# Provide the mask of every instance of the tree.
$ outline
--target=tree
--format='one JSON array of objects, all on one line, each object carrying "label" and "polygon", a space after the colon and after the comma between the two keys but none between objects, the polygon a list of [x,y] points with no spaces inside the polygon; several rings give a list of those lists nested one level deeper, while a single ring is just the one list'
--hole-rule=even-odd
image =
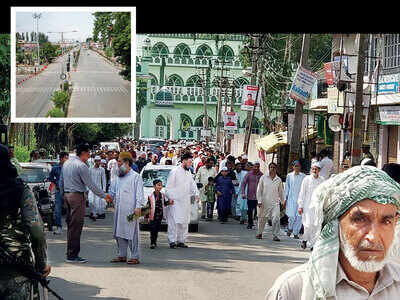
[{"label": "tree", "polygon": [[119,73],[127,80],[131,80],[131,16],[129,12],[116,12],[112,14],[116,23],[113,25],[112,36],[113,40],[112,47],[114,50],[114,55],[119,58],[116,60],[124,66],[124,70]]},{"label": "tree", "polygon": [[10,67],[11,63],[10,58],[10,34],[0,34],[0,118],[4,123],[8,123],[10,119]]},{"label": "tree", "polygon": [[26,41],[25,40],[24,33],[22,33],[22,40]]},{"label": "tree", "polygon": [[31,32],[31,42],[35,41],[34,36],[35,38],[34,32]]},{"label": "tree", "polygon": [[103,45],[103,47],[106,47],[111,35],[111,29],[113,17],[113,13],[111,12],[96,12],[92,14],[95,18],[93,33],[93,40],[96,42],[101,42]]}]

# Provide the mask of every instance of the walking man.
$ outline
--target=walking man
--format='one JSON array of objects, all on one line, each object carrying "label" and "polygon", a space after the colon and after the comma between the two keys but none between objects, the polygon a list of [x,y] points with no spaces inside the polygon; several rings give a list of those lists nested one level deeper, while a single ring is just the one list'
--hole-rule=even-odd
[{"label": "walking man", "polygon": [[221,223],[226,223],[228,219],[229,212],[231,211],[231,205],[232,197],[237,197],[231,177],[227,176],[228,174],[228,167],[223,167],[220,172],[221,176],[218,176],[216,180],[216,186],[215,186],[217,193],[218,197],[217,199],[218,213]]},{"label": "walking man", "polygon": [[[101,198],[97,196],[91,191],[89,190],[88,198],[90,210],[90,217],[94,222],[98,218],[104,219],[105,217],[106,202]],[[105,170],[100,167],[101,160],[100,156],[95,156],[94,161],[94,167],[89,169],[90,176],[93,182],[98,186],[105,192],[106,190],[106,179]]]},{"label": "walking man", "polygon": [[86,163],[90,156],[90,148],[88,144],[82,144],[77,146],[76,151],[77,156],[73,156],[64,163],[61,174],[60,183],[60,191],[64,196],[68,209],[66,221],[68,227],[67,240],[67,262],[76,263],[84,263],[88,261],[83,258],[79,257],[80,247],[80,239],[84,222],[86,203],[84,195],[87,186],[96,195],[104,199],[112,200],[110,195],[104,193],[102,189],[92,182],[89,172],[89,169]]},{"label": "walking man", "polygon": [[242,198],[247,200],[248,212],[247,210],[248,218],[248,224],[247,229],[253,229],[254,225],[254,214],[256,213],[257,203],[257,189],[258,183],[260,179],[263,174],[260,170],[260,162],[255,162],[252,168],[252,170],[247,173],[243,180],[242,186],[241,190]]},{"label": "walking man", "polygon": [[240,216],[240,224],[244,224],[247,219],[247,203],[246,199],[243,199],[242,196],[241,190],[244,178],[246,176],[247,172],[248,171],[242,170],[242,165],[239,161],[238,163],[237,161],[236,166],[235,174],[239,185],[235,186],[235,191],[238,196],[236,203],[236,215]]},{"label": "walking man", "polygon": [[311,170],[312,174],[306,176],[303,181],[301,185],[298,201],[298,212],[302,217],[302,221],[304,228],[303,240],[301,246],[304,250],[307,246],[307,241],[311,249],[312,249],[314,243],[315,233],[313,229],[314,227],[315,215],[313,210],[309,208],[312,195],[317,186],[321,184],[325,179],[320,176],[320,172],[321,168],[320,162],[316,162],[312,164]]},{"label": "walking man", "polygon": [[[147,199],[144,198],[143,181],[140,175],[131,169],[133,162],[132,155],[128,152],[121,152],[118,159],[118,174],[116,179],[112,183],[110,189],[110,194],[114,202],[115,211],[114,214],[113,235],[116,240],[117,246],[117,257],[111,260],[112,263],[121,262],[126,262],[129,264],[140,264],[139,228],[139,219],[129,223],[126,217],[134,212],[137,216],[141,214],[141,208],[147,203]],[[131,256],[129,260],[127,260],[127,252],[128,246],[131,252]]]},{"label": "walking man", "polygon": [[185,243],[188,231],[188,225],[190,221],[191,200],[191,196],[195,196],[197,203],[200,200],[199,193],[191,172],[190,169],[192,162],[192,156],[188,153],[182,154],[182,160],[181,165],[170,171],[165,189],[168,199],[173,200],[174,204],[170,207],[172,211],[173,221],[168,223],[168,238],[170,243],[170,247],[173,248],[177,247],[188,248],[188,247]]},{"label": "walking man", "polygon": [[302,223],[302,218],[298,211],[298,201],[301,185],[306,175],[300,171],[301,167],[300,161],[296,160],[292,163],[293,171],[287,175],[285,189],[285,200],[286,214],[288,217],[288,227],[287,236],[289,236],[293,233],[295,239],[299,239],[299,233],[301,229]]},{"label": "walking man", "polygon": [[63,197],[60,190],[60,180],[62,168],[64,164],[68,159],[70,155],[66,152],[60,152],[59,155],[59,163],[52,167],[52,169],[49,175],[49,181],[55,184],[56,188],[55,203],[55,215],[57,230],[52,233],[56,234],[61,234],[62,232],[62,213],[63,201]]},{"label": "walking man", "polygon": [[258,212],[258,233],[256,236],[257,239],[262,239],[262,234],[264,230],[267,221],[271,216],[272,226],[273,241],[281,241],[278,237],[280,230],[280,208],[284,201],[284,191],[283,184],[281,179],[276,173],[277,166],[275,163],[271,162],[268,167],[269,171],[269,174],[264,174],[260,179],[257,190]]}]

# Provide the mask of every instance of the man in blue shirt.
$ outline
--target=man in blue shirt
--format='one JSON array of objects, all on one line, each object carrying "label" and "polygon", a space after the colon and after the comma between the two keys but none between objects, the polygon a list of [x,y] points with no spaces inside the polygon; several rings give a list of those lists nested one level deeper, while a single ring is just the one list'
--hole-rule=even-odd
[{"label": "man in blue shirt", "polygon": [[63,197],[60,191],[59,182],[61,174],[61,170],[64,163],[69,158],[69,154],[66,152],[60,152],[59,155],[60,162],[52,167],[52,169],[49,175],[49,181],[55,184],[56,188],[55,209],[55,214],[57,230],[52,233],[56,234],[61,234],[62,232],[62,215]]}]

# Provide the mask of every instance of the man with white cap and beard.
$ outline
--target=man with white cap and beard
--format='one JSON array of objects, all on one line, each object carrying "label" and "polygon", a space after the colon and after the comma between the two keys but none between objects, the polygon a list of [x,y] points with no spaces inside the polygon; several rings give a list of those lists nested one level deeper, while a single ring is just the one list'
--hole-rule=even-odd
[{"label": "man with white cap and beard", "polygon": [[311,198],[314,191],[325,179],[319,175],[321,168],[320,162],[314,162],[311,167],[311,174],[306,176],[303,180],[301,186],[298,198],[298,212],[302,217],[302,223],[304,227],[304,235],[303,233],[301,248],[306,249],[308,243],[310,248],[312,249],[314,242],[315,234],[313,225],[315,218],[315,213],[310,207]]},{"label": "man with white cap and beard", "polygon": [[398,299],[400,294],[400,264],[391,258],[399,256],[398,220],[400,207],[400,185],[383,171],[371,166],[355,166],[333,177],[319,185],[312,196],[310,206],[315,212],[315,221],[313,225],[316,227],[317,239],[314,245],[314,249],[307,263],[285,273],[280,276],[266,295],[266,300],[285,299],[300,299],[304,300],[319,299],[365,299],[378,300]]},{"label": "man with white cap and beard", "polygon": [[[89,218],[91,218],[94,222],[98,218],[104,219],[105,217],[106,201],[103,199],[97,196],[91,191],[89,189],[88,198],[90,210],[90,214]],[[91,178],[93,182],[105,192],[106,190],[106,179],[105,170],[100,167],[101,161],[101,156],[94,156],[94,166],[88,170]]]},{"label": "man with white cap and beard", "polygon": [[190,221],[191,200],[191,196],[195,196],[197,203],[200,199],[198,190],[190,169],[192,162],[192,156],[188,153],[182,154],[182,160],[181,165],[170,171],[167,181],[165,189],[166,194],[169,199],[174,201],[174,203],[169,209],[168,214],[170,215],[168,218],[168,237],[171,248],[179,247],[184,248],[188,248],[188,246],[184,243],[188,233],[188,225]]}]

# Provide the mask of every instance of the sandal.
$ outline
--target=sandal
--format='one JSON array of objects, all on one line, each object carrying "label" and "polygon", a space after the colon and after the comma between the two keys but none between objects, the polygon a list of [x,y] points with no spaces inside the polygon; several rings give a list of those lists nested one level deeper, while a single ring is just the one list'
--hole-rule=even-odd
[{"label": "sandal", "polygon": [[117,258],[113,258],[110,262],[111,263],[126,262],[126,257],[115,257]]},{"label": "sandal", "polygon": [[129,259],[127,262],[127,264],[138,264],[141,262],[137,259]]}]

